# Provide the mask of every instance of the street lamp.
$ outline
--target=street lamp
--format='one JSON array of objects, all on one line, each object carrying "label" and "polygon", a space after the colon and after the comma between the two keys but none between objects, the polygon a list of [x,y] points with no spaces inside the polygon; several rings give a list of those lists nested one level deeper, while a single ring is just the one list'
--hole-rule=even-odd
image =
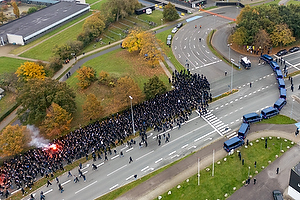
[{"label": "street lamp", "polygon": [[133,112],[132,101],[133,97],[131,96],[129,96],[131,104],[131,108],[132,120],[132,124],[134,136],[135,136],[135,132],[134,123]]},{"label": "street lamp", "polygon": [[241,57],[244,55],[240,55],[238,63],[239,63],[239,68],[240,70]]},{"label": "street lamp", "polygon": [[232,68],[231,75],[231,92],[232,92],[233,78],[233,65],[234,59],[231,59]]},{"label": "street lamp", "polygon": [[250,175],[250,167],[249,165],[248,176],[249,178]]},{"label": "street lamp", "polygon": [[233,44],[231,43],[227,45],[229,49],[229,59],[232,65],[231,76],[231,88],[230,86],[232,92],[232,80],[233,76],[232,78],[233,72],[233,67],[232,60],[230,56],[230,46]]},{"label": "street lamp", "polygon": [[292,119],[293,111],[293,107],[295,99],[293,99],[292,107],[291,112],[291,117]]}]

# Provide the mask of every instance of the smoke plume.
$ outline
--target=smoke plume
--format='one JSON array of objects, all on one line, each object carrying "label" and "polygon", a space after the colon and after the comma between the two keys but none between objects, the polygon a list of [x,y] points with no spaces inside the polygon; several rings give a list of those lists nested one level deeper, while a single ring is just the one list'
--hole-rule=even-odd
[{"label": "smoke plume", "polygon": [[39,134],[39,129],[33,125],[27,125],[27,128],[30,132],[31,140],[29,144],[30,146],[34,146],[38,148],[44,148],[49,146],[49,140],[46,139]]}]

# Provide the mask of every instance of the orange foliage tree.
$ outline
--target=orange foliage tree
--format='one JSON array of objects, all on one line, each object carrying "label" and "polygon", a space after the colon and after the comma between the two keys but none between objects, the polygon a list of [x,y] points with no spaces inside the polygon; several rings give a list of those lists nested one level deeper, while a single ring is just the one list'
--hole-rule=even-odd
[{"label": "orange foliage tree", "polygon": [[83,111],[83,113],[85,120],[92,120],[100,118],[103,112],[103,109],[101,105],[101,102],[97,100],[96,96],[92,93],[88,95],[87,94],[87,98],[83,106],[82,105]]},{"label": "orange foliage tree", "polygon": [[78,85],[83,89],[84,89],[90,86],[92,82],[96,80],[96,72],[93,68],[84,66],[78,70],[78,75],[75,76],[77,77],[79,81]]},{"label": "orange foliage tree", "polygon": [[19,80],[23,80],[27,81],[30,79],[40,79],[44,80],[46,76],[45,72],[44,67],[34,62],[26,62],[18,68],[16,72],[16,73],[19,78]]}]

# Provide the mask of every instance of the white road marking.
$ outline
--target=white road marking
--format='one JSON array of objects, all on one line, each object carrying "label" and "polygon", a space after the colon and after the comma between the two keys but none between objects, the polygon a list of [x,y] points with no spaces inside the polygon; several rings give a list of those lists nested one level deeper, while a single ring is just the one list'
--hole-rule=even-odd
[{"label": "white road marking", "polygon": [[155,161],[155,164],[163,160],[163,158],[158,159],[160,160]]},{"label": "white road marking", "polygon": [[87,164],[86,167],[85,167],[80,170],[83,170],[89,167],[90,164]]},{"label": "white road marking", "polygon": [[149,166],[146,167],[141,170],[142,171],[143,171],[149,168]]},{"label": "white road marking", "polygon": [[130,149],[126,150],[126,152],[128,152],[134,149],[133,148],[132,146]]},{"label": "white road marking", "polygon": [[120,156],[118,155],[115,156],[110,159],[112,160],[116,158]]},{"label": "white road marking", "polygon": [[82,173],[84,174],[89,173],[87,172],[89,171],[85,171],[85,172]]},{"label": "white road marking", "polygon": [[188,144],[185,145],[181,147],[182,149],[188,146]]},{"label": "white road marking", "polygon": [[235,123],[233,122],[229,123],[231,124]]},{"label": "white road marking", "polygon": [[80,192],[94,184],[98,182],[96,181],[92,183],[77,191],[74,193],[76,194]]},{"label": "white road marking", "polygon": [[21,188],[11,193],[13,195],[15,193],[16,193],[21,190]]},{"label": "white road marking", "polygon": [[70,182],[72,180],[69,180],[61,184],[62,186]]},{"label": "white road marking", "polygon": [[45,195],[53,191],[53,189],[51,189],[49,190],[45,192],[44,191],[44,195]]},{"label": "white road marking", "polygon": [[127,166],[127,164],[123,166],[108,174],[106,175],[109,176],[118,171]]},{"label": "white road marking", "polygon": [[232,101],[230,101],[230,104],[234,102]]},{"label": "white road marking", "polygon": [[196,142],[210,135],[215,132],[215,131],[216,130],[212,131],[204,135],[199,138],[195,139],[194,142]]},{"label": "white road marking", "polygon": [[151,151],[144,155],[136,159],[137,160],[138,160],[154,152],[154,150]]},{"label": "white road marking", "polygon": [[196,146],[192,146],[187,149],[189,150],[193,148],[196,148]]},{"label": "white road marking", "polygon": [[115,185],[110,188],[109,189],[109,190],[113,190],[114,188],[118,187],[119,184],[117,184]]},{"label": "white road marking", "polygon": [[127,178],[126,177],[126,181],[127,181],[133,177],[135,175],[132,175]]},{"label": "white road marking", "polygon": [[122,151],[127,148],[128,148],[128,145],[125,146],[127,147],[122,148],[121,151]]},{"label": "white road marking", "polygon": [[172,159],[176,157],[179,157],[179,155],[177,154],[173,156],[170,158]]},{"label": "white road marking", "polygon": [[214,138],[208,138],[203,141],[211,140]]},{"label": "white road marking", "polygon": [[105,163],[103,162],[99,164],[96,166],[99,167]]},{"label": "white road marking", "polygon": [[169,153],[169,156],[175,153],[176,153],[176,151],[172,151],[174,152]]}]

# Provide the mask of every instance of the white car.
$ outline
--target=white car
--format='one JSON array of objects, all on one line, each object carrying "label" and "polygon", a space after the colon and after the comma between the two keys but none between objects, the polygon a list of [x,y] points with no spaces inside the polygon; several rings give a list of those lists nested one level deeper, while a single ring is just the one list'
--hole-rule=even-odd
[{"label": "white car", "polygon": [[171,32],[174,33],[176,33],[178,30],[178,28],[176,27],[174,27]]}]

